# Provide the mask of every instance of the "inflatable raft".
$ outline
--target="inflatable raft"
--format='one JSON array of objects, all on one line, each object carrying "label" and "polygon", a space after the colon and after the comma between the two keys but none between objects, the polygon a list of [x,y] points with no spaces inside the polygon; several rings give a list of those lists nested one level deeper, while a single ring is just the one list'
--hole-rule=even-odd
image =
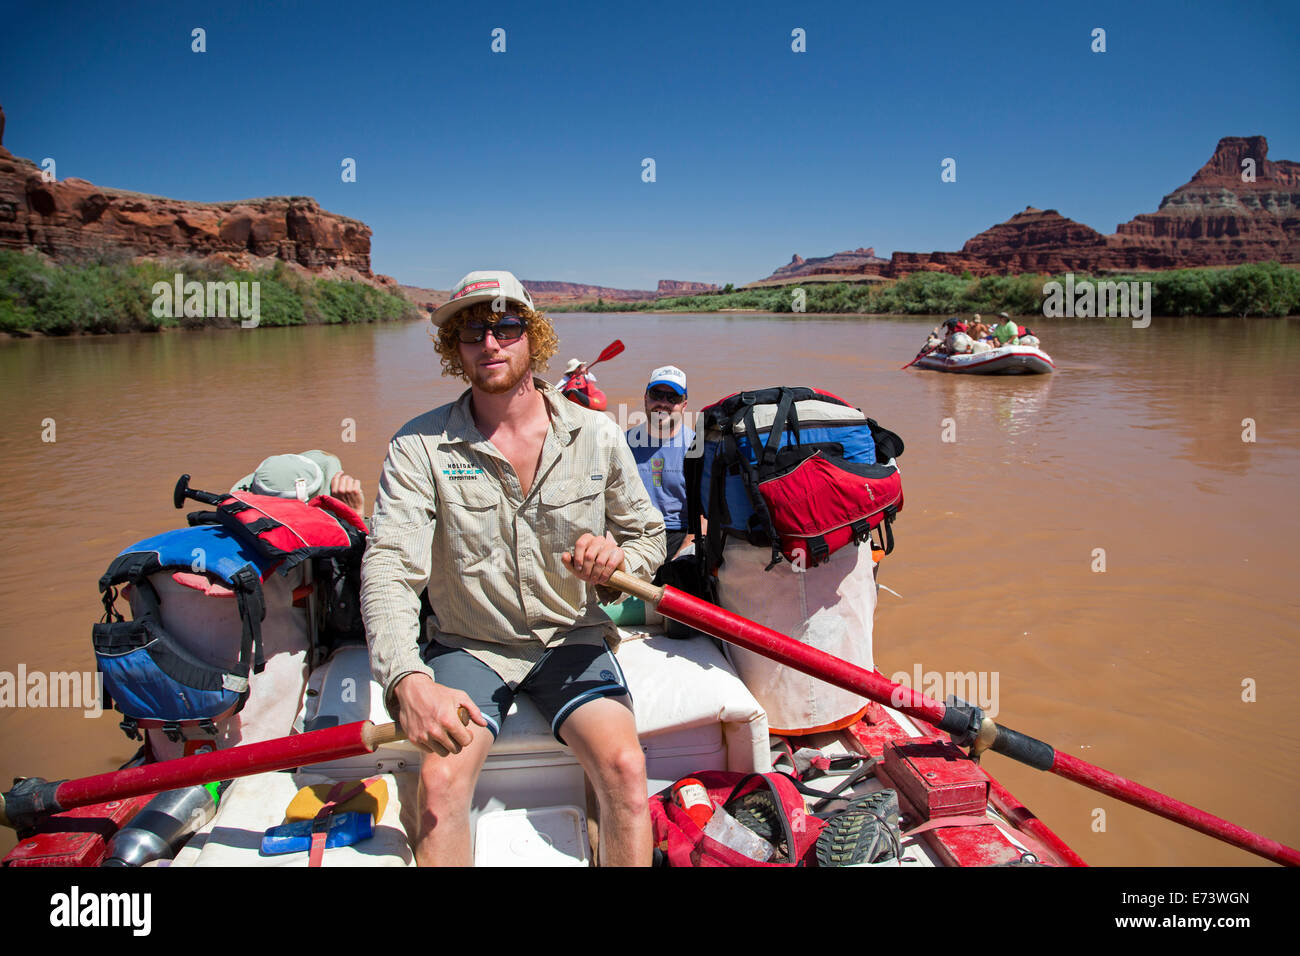
[{"label": "inflatable raft", "polygon": [[[901,854],[865,866],[930,867],[1014,864],[1082,865],[1082,860],[979,766],[934,729],[873,703],[858,721],[844,730],[792,739],[786,752],[814,746],[830,760],[866,754],[877,760],[844,794],[848,798],[890,788],[898,795]],[[764,772],[772,769],[773,744],[764,712],[715,643],[703,637],[669,641],[652,625],[638,632],[627,631],[619,656],[635,698],[638,729],[647,759],[649,790],[659,791],[681,778],[705,771]],[[236,778],[223,795],[218,808],[177,851],[171,866],[306,867],[308,851],[269,855],[259,850],[262,834],[285,821],[285,811],[300,787],[365,778],[384,780],[389,797],[370,839],[324,850],[323,866],[411,866],[415,862],[408,835],[413,831],[421,750],[406,741],[395,741],[366,754],[302,768],[295,773],[271,772]],[[471,817],[475,861],[481,865],[588,866],[593,863],[583,771],[572,754],[557,745],[546,721],[522,695],[489,757],[474,794]],[[386,720],[378,685],[370,683],[366,648],[343,648],[312,674],[295,729],[363,719]],[[129,801],[115,801],[54,816],[5,860],[8,866],[79,865],[68,859],[50,860],[64,850],[72,830],[85,830],[88,816],[105,819],[108,833],[130,822],[113,814]],[[849,761],[813,784],[829,791],[862,763]],[[103,843],[77,861],[81,865],[99,865],[104,859]],[[966,802],[948,806],[954,793]]]},{"label": "inflatable raft", "polygon": [[951,354],[937,350],[923,355],[913,363],[915,367],[942,372],[991,375],[1041,374],[1053,372],[1055,366],[1050,356],[1039,348],[1020,345],[1002,347],[979,353]]},{"label": "inflatable raft", "polygon": [[598,411],[604,411],[607,406],[607,399],[606,394],[588,381],[583,387],[566,387],[562,392],[565,398],[579,405]]}]

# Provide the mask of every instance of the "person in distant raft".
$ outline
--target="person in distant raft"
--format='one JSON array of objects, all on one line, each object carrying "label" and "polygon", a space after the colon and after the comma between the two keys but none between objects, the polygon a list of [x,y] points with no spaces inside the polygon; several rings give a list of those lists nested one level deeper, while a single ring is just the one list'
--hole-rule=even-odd
[{"label": "person in distant raft", "polygon": [[1019,327],[1006,312],[1002,312],[998,315],[1005,321],[1001,324],[996,326],[993,331],[999,346],[1012,345],[1018,344],[1018,335]]},{"label": "person in distant raft", "polygon": [[576,358],[571,358],[566,366],[564,374],[557,387],[562,392],[571,385],[575,388],[585,388],[587,382],[597,382],[596,375],[588,370],[587,364]]},{"label": "person in distant raft", "polygon": [[[471,861],[469,814],[475,783],[516,693],[526,693],[551,723],[554,736],[572,750],[594,787],[601,815],[601,860],[607,864],[649,865],[653,849],[645,767],[626,681],[612,651],[619,633],[599,604],[619,597],[603,585],[617,568],[647,578],[664,560],[663,520],[642,487],[632,455],[613,420],[564,400],[556,389],[533,374],[544,369],[558,344],[553,328],[515,276],[505,271],[478,271],[464,277],[432,318],[443,374],[464,377],[471,386],[457,400],[411,420],[394,435],[385,458],[362,574],[362,604],[374,675],[384,688],[385,704],[413,741],[430,750],[422,762],[416,858],[421,865],[468,865]],[[423,650],[419,645],[420,596],[426,589],[431,616]],[[457,717],[460,707],[470,714],[468,726]]]}]

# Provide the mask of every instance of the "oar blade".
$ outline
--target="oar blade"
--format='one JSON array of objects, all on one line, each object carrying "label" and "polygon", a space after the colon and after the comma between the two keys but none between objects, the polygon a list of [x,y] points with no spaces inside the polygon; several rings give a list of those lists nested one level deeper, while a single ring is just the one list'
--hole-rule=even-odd
[{"label": "oar blade", "polygon": [[589,366],[608,360],[618,355],[624,351],[625,347],[621,340],[615,340],[600,353],[600,354]]}]

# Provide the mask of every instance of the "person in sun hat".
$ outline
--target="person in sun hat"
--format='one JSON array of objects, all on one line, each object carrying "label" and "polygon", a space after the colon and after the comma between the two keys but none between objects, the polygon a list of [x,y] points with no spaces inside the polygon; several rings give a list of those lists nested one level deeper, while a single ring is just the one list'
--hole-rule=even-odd
[{"label": "person in sun hat", "polygon": [[[572,403],[539,376],[558,349],[558,338],[515,275],[501,270],[469,272],[432,316],[443,374],[463,378],[470,386],[457,400],[416,417],[399,429],[388,447],[362,570],[361,600],[374,677],[384,689],[384,704],[414,742],[428,750],[421,763],[416,858],[421,865],[466,865],[472,862],[469,817],[475,783],[517,693],[526,694],[548,720],[555,739],[571,749],[594,788],[601,812],[602,862],[649,865],[653,847],[645,766],[626,680],[612,653],[620,635],[601,605],[619,596],[604,585],[616,569],[647,578],[664,559],[663,520],[643,487],[622,433],[609,417]],[[421,595],[432,611],[422,634]]]},{"label": "person in sun hat", "polygon": [[304,502],[320,494],[328,494],[341,500],[360,515],[364,510],[364,497],[359,481],[344,473],[339,458],[316,448],[299,454],[282,454],[265,458],[255,470],[235,483],[231,491],[246,491],[256,494],[283,497],[296,497]]},{"label": "person in sun hat", "polygon": [[576,376],[591,382],[597,381],[596,375],[588,370],[586,364],[579,359],[573,357],[567,364],[562,378],[556,387],[563,391]]}]

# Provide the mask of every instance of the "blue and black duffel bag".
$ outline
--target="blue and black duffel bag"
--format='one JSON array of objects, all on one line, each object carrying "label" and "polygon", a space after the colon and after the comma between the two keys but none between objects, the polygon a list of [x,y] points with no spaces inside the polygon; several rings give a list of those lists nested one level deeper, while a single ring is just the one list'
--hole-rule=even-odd
[{"label": "blue and black duffel bag", "polygon": [[[275,563],[218,525],[201,525],[163,533],[132,545],[117,556],[99,582],[106,615],[93,629],[93,645],[107,700],[123,715],[121,726],[130,738],[140,739],[140,728],[160,727],[170,740],[180,740],[183,726],[194,725],[215,736],[215,721],[237,713],[247,700],[250,674],[262,671],[264,664],[261,624],[265,616],[262,582]],[[175,572],[206,573],[233,592],[241,623],[238,665],[229,670],[200,659],[165,630],[161,623],[159,594],[148,578],[154,573]],[[122,585],[134,588],[135,620],[126,621],[114,604]]]},{"label": "blue and black duffel bag", "polygon": [[881,551],[893,550],[892,522],[902,507],[901,481],[895,459],[904,452],[902,439],[838,396],[824,390],[807,387],[773,387],[734,394],[703,408],[697,441],[702,445],[687,459],[688,519],[699,538],[701,517],[708,520],[702,557],[706,576],[719,566],[728,537],[772,548],[772,567],[783,558],[812,568],[849,543],[861,544],[879,529]]}]

